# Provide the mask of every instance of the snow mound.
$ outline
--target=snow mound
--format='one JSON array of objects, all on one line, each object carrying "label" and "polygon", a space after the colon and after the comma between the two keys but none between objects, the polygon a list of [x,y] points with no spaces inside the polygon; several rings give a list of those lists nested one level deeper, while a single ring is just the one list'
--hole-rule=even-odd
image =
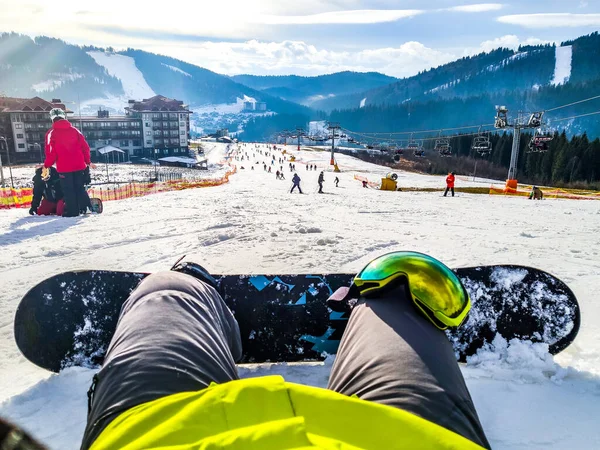
[{"label": "snow mound", "polygon": [[502,380],[510,380],[522,383],[537,383],[549,380],[559,384],[573,370],[569,368],[564,368],[557,364],[548,350],[548,345],[543,343],[533,343],[527,340],[512,339],[508,341],[498,333],[491,343],[487,343],[474,355],[467,358],[467,368],[478,369],[475,373],[480,376]]}]

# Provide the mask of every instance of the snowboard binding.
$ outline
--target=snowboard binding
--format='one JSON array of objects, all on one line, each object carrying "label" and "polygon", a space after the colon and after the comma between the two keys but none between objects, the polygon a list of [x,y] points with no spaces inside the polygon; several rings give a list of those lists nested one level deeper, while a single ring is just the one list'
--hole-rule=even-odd
[{"label": "snowboard binding", "polygon": [[172,267],[171,270],[189,275],[194,277],[203,282],[208,284],[214,288],[215,290],[219,291],[218,283],[216,280],[205,268],[198,264],[193,262],[181,262],[185,257],[185,255],[177,261]]}]

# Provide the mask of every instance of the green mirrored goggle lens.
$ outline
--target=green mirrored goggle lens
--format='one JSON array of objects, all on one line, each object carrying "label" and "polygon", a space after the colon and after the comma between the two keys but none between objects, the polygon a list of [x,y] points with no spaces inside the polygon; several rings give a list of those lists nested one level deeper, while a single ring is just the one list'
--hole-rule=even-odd
[{"label": "green mirrored goggle lens", "polygon": [[408,279],[409,288],[413,296],[420,302],[432,311],[437,311],[450,318],[454,318],[461,315],[469,303],[468,296],[456,274],[441,262],[427,255],[414,252],[394,252],[380,257],[369,263],[355,278],[355,283],[360,289],[362,285],[367,289],[361,289],[361,293],[367,293],[385,286],[387,279],[395,279],[400,274],[405,275]]}]

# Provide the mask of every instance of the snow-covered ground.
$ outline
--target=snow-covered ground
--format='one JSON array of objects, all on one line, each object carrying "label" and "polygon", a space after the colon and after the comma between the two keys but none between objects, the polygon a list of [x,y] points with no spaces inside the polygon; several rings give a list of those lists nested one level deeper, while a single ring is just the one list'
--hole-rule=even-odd
[{"label": "snow-covered ground", "polygon": [[[228,167],[221,164],[225,155],[222,146],[206,142],[203,146],[208,164],[208,170],[203,170],[164,166],[155,167],[151,164],[144,165],[121,163],[123,164],[110,164],[98,163],[96,169],[91,171],[92,185],[111,183],[146,182],[158,176],[161,181],[180,178],[187,180],[218,179],[225,175]],[[31,164],[12,168],[14,188],[33,187],[32,179],[37,165]],[[5,178],[9,180],[8,172],[5,168]],[[198,159],[203,159],[201,154]]]},{"label": "snow-covered ground", "polygon": [[[29,288],[50,275],[71,269],[166,270],[184,253],[216,273],[289,272],[356,272],[371,258],[391,250],[410,249],[432,254],[452,267],[508,263],[534,266],[549,271],[568,283],[580,301],[583,316],[581,330],[574,344],[554,359],[542,347],[515,343],[509,347],[502,339],[461,367],[489,439],[494,449],[600,449],[600,339],[600,307],[596,298],[600,288],[600,203],[592,201],[547,200],[535,202],[513,197],[459,194],[444,199],[439,192],[387,192],[364,188],[353,178],[356,174],[375,181],[390,170],[343,155],[337,155],[342,174],[330,173],[329,152],[293,151],[305,195],[289,194],[291,173],[284,163],[285,181],[275,180],[275,175],[263,172],[261,155],[255,154],[254,143],[241,148],[250,155],[250,161],[234,161],[239,170],[228,183],[219,187],[172,192],[106,203],[103,215],[76,218],[30,217],[25,210],[0,211],[0,402],[0,415],[18,422],[55,449],[78,449],[86,414],[86,392],[94,371],[75,367],[53,376],[25,361],[13,342],[12,317],[20,298]],[[280,372],[290,381],[325,386],[332,359],[324,363],[245,366],[240,369],[244,377]],[[399,172],[399,186],[444,186],[444,177]],[[319,171],[325,170],[325,195],[316,194]],[[219,159],[224,146],[216,143],[212,158]],[[318,171],[306,171],[304,163],[318,164]],[[333,187],[334,176],[341,178],[339,188]],[[457,187],[468,185],[459,178]]]},{"label": "snow-covered ground", "polygon": [[551,82],[552,85],[557,85],[565,83],[569,80],[571,74],[572,60],[572,46],[557,46],[555,52],[555,68],[553,80]]}]

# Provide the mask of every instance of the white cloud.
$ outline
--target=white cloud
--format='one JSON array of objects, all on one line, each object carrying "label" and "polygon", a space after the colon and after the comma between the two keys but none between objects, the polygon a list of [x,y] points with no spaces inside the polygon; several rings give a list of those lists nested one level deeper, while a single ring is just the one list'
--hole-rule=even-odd
[{"label": "white cloud", "polygon": [[357,51],[330,51],[299,41],[265,42],[253,40],[242,43],[197,43],[165,47],[159,46],[146,48],[148,50],[176,57],[220,73],[231,74],[245,73],[278,75],[293,73],[303,75],[312,75],[346,70],[361,71],[378,71],[391,75],[401,77],[410,76],[419,72],[456,59],[455,55],[429,48],[418,42],[407,42],[397,47],[373,49]]},{"label": "white cloud", "polygon": [[517,35],[506,35],[504,36],[482,42],[478,48],[471,49],[467,52],[470,54],[474,54],[482,52],[489,52],[498,48],[507,48],[515,50],[522,45],[541,45],[551,43],[553,42],[532,37],[522,40]]},{"label": "white cloud", "polygon": [[275,15],[269,15],[257,16],[254,20],[258,23],[270,25],[296,25],[319,24],[370,24],[396,21],[405,18],[413,17],[424,12],[420,10],[352,10],[348,11],[336,11],[317,14],[297,16]]},{"label": "white cloud", "polygon": [[104,41],[110,33],[115,35],[150,34],[175,34],[213,38],[242,39],[260,38],[273,39],[280,28],[268,25],[360,24],[372,24],[395,21],[416,16],[425,11],[410,9],[405,10],[391,9],[361,9],[359,1],[315,0],[302,1],[302,5],[287,5],[288,2],[229,0],[210,1],[180,0],[177,7],[160,9],[139,7],[138,2],[117,0],[88,1],[74,0],[62,0],[60,9],[45,0],[20,0],[18,9],[14,4],[14,0],[0,0],[0,30],[8,30],[31,34],[42,34],[68,39],[78,39],[87,43]]},{"label": "white cloud", "polygon": [[541,14],[528,14],[500,16],[497,20],[500,22],[515,25],[519,25],[528,28],[568,27],[581,27],[600,26],[600,14],[583,14],[561,13],[545,13]]},{"label": "white cloud", "polygon": [[499,3],[483,3],[481,4],[476,4],[457,6],[448,8],[445,10],[452,11],[461,12],[476,13],[481,12],[494,11],[502,9],[504,5]]}]

